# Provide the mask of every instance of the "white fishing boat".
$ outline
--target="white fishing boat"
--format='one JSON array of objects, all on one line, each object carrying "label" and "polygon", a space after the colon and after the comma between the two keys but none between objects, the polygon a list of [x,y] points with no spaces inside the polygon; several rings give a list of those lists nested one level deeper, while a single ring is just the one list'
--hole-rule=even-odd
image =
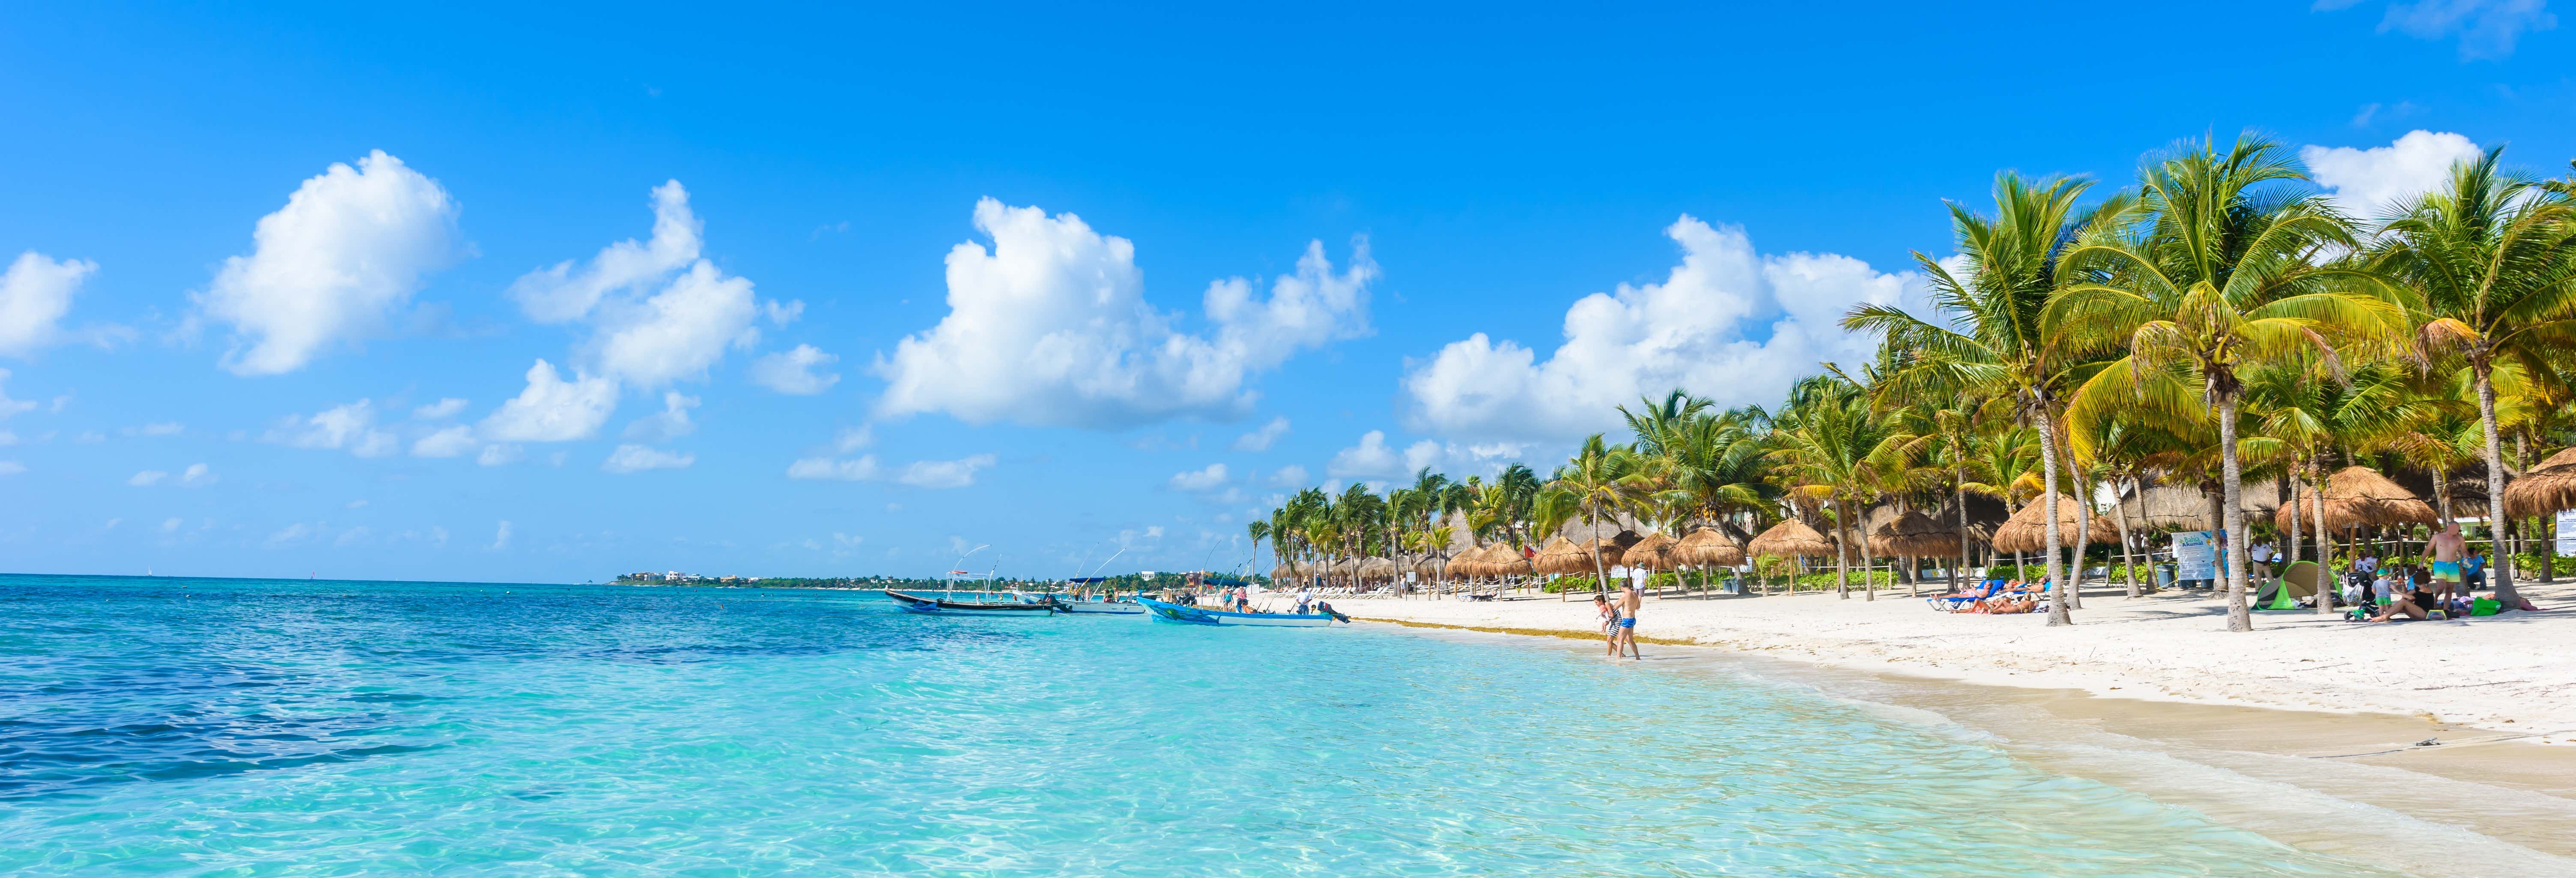
[{"label": "white fishing boat", "polygon": [[1208,609],[1140,598],[1138,602],[1152,615],[1153,621],[1198,625],[1247,627],[1325,627],[1337,621],[1347,623],[1350,618],[1320,606],[1320,612],[1302,614],[1286,613],[1247,613]]}]

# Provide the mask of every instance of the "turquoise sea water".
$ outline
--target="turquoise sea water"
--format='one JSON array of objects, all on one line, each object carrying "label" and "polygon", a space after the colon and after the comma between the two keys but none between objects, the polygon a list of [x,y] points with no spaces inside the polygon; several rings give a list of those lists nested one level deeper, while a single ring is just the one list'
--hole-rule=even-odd
[{"label": "turquoise sea water", "polygon": [[982,875],[2351,875],[2367,870],[2302,853],[2114,787],[2043,773],[1968,735],[1789,687],[1722,674],[1609,663],[1566,648],[1432,638],[1376,628],[1213,630],[1122,618],[940,619],[904,616],[874,593],[560,586],[0,576],[0,873],[751,875],[890,873]]}]

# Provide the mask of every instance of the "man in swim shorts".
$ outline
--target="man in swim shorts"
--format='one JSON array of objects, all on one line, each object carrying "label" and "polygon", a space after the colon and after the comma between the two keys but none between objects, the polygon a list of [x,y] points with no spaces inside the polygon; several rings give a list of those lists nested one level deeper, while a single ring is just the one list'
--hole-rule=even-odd
[{"label": "man in swim shorts", "polygon": [[2459,524],[2453,520],[2444,530],[2433,535],[2428,544],[2432,555],[2431,576],[2435,586],[2433,596],[2439,602],[2446,603],[2455,596],[2466,597],[2467,591],[2462,587],[2463,573],[2461,560],[2466,550],[2464,537]]},{"label": "man in swim shorts", "polygon": [[[1643,659],[1635,640],[1635,630],[1637,615],[1642,605],[1642,591],[1633,577],[1624,586],[1618,605],[1618,641],[1625,645],[1635,659]],[[1614,648],[1613,655],[1618,654]]]}]

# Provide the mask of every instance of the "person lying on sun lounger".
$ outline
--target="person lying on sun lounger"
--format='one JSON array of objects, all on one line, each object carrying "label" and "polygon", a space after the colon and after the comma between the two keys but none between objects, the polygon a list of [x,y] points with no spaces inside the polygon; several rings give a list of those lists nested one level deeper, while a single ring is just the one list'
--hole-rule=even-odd
[{"label": "person lying on sun lounger", "polygon": [[1964,612],[1983,614],[2018,614],[2034,612],[2038,606],[2037,599],[2026,594],[2018,596],[2004,595],[1978,604]]}]

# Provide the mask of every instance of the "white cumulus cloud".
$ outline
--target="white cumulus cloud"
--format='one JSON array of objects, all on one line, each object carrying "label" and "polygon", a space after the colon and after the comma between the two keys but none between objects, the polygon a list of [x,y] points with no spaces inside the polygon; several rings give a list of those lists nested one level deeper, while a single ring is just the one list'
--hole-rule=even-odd
[{"label": "white cumulus cloud", "polygon": [[664,393],[665,411],[632,422],[623,432],[623,438],[643,442],[662,442],[688,435],[697,428],[687,412],[700,405],[701,399],[672,391]]},{"label": "white cumulus cloud", "polygon": [[524,449],[517,444],[499,443],[484,446],[477,456],[477,464],[486,467],[501,466],[517,462],[524,457]]},{"label": "white cumulus cloud", "polygon": [[769,354],[755,361],[749,370],[752,382],[782,394],[799,395],[819,394],[835,384],[841,377],[836,373],[817,373],[814,368],[836,362],[839,358],[809,345],[801,344],[791,350]]},{"label": "white cumulus cloud", "polygon": [[1833,254],[1760,255],[1740,227],[1713,227],[1686,214],[1664,231],[1681,247],[1683,259],[1663,281],[1585,296],[1570,307],[1563,322],[1563,342],[1542,360],[1535,349],[1480,333],[1448,345],[1428,362],[1415,364],[1402,381],[1409,400],[1407,418],[1416,430],[1470,441],[1563,440],[1620,425],[1615,407],[1680,388],[1727,406],[1775,402],[1796,378],[1817,371],[1820,360],[1854,365],[1873,355],[1875,338],[1845,332],[1836,324],[1850,307],[1865,302],[1922,308],[1923,284],[1916,273],[1879,273],[1860,260]]},{"label": "white cumulus cloud", "polygon": [[1356,445],[1337,452],[1327,465],[1327,474],[1339,478],[1390,476],[1402,472],[1402,465],[1394,449],[1389,446],[1383,431],[1373,430],[1363,434]]},{"label": "white cumulus cloud", "polygon": [[499,520],[497,527],[496,538],[490,548],[494,550],[504,550],[508,548],[513,534],[513,527],[512,522],[505,520]]},{"label": "white cumulus cloud", "polygon": [[686,468],[695,462],[693,455],[665,451],[638,444],[621,444],[603,461],[601,469],[606,472],[624,474],[652,470]]},{"label": "white cumulus cloud", "polygon": [[588,264],[577,267],[572,259],[520,277],[508,291],[530,318],[542,323],[567,322],[585,317],[611,292],[639,292],[698,259],[703,245],[703,223],[692,214],[685,189],[674,179],[653,190],[655,220],[651,240],[642,243],[629,239],[606,246]]},{"label": "white cumulus cloud", "polygon": [[1168,481],[1169,487],[1175,490],[1192,492],[1208,490],[1224,484],[1228,478],[1228,467],[1223,463],[1214,463],[1202,469],[1187,471],[1175,474]]},{"label": "white cumulus cloud", "polygon": [[1277,416],[1257,430],[1241,434],[1232,444],[1233,449],[1239,451],[1258,452],[1267,450],[1290,430],[1290,422],[1285,416]]},{"label": "white cumulus cloud", "polygon": [[675,179],[653,190],[655,219],[653,237],[645,243],[628,240],[609,245],[582,266],[568,261],[524,275],[509,290],[530,318],[542,323],[589,322],[594,332],[582,345],[583,361],[607,378],[647,389],[682,380],[702,379],[730,347],[749,347],[760,337],[754,322],[765,312],[775,323],[793,319],[802,304],[757,303],[750,280],[728,275],[702,256],[703,226],[689,208],[686,192]]},{"label": "white cumulus cloud", "polygon": [[97,270],[97,264],[83,259],[56,261],[31,250],[19,255],[0,276],[0,354],[24,358],[61,340],[60,320],[69,313],[73,298],[86,278]]},{"label": "white cumulus cloud", "polygon": [[479,424],[483,437],[500,442],[549,442],[585,439],[595,435],[615,409],[618,391],[616,381],[576,371],[573,381],[564,381],[555,367],[541,358],[526,373],[527,387]]},{"label": "white cumulus cloud", "polygon": [[901,339],[891,357],[880,357],[873,369],[890,384],[877,406],[882,416],[943,412],[975,425],[1006,420],[1023,424],[1118,429],[1175,417],[1231,418],[1244,412],[1255,395],[1244,386],[1252,375],[1274,368],[1299,350],[1367,334],[1369,285],[1379,273],[1363,242],[1355,242],[1350,268],[1336,273],[1319,242],[1311,242],[1292,275],[1276,278],[1267,297],[1256,296],[1252,280],[1233,278],[1213,282],[1202,297],[1209,333],[1194,334],[1175,327],[1181,316],[1163,313],[1146,301],[1131,241],[1097,233],[1071,213],[1050,216],[1037,207],[1012,208],[987,197],[974,208],[974,224],[993,244],[960,243],[946,256],[949,315],[931,330]]},{"label": "white cumulus cloud", "polygon": [[379,149],[352,166],[337,163],[302,184],[283,208],[257,221],[252,254],[228,258],[209,288],[193,297],[201,315],[233,326],[235,345],[222,358],[222,367],[239,375],[273,375],[297,370],[331,346],[372,335],[422,286],[425,276],[452,258],[457,205],[439,184]]},{"label": "white cumulus cloud", "polygon": [[2367,148],[2303,146],[2299,154],[2317,183],[2331,192],[2337,207],[2348,215],[2365,220],[2380,218],[2401,206],[2404,201],[2444,185],[2455,162],[2480,157],[2482,149],[2463,135],[2447,132],[2437,133],[2419,129],[2405,134],[2388,146]]},{"label": "white cumulus cloud", "polygon": [[262,436],[262,441],[309,449],[346,450],[360,457],[381,457],[395,453],[399,445],[399,439],[391,432],[374,428],[375,411],[370,399],[362,399],[309,416],[288,415]]}]

